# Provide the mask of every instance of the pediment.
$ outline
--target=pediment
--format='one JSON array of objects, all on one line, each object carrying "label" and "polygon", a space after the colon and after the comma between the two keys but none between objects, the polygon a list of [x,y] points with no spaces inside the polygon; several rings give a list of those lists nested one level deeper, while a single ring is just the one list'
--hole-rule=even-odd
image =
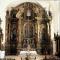
[{"label": "pediment", "polygon": [[41,5],[34,3],[29,2],[25,2],[15,7],[16,10],[18,10],[17,15],[18,19],[21,15],[21,14],[26,13],[27,10],[29,9],[35,13],[38,17],[42,17],[43,14],[45,14],[45,10]]}]

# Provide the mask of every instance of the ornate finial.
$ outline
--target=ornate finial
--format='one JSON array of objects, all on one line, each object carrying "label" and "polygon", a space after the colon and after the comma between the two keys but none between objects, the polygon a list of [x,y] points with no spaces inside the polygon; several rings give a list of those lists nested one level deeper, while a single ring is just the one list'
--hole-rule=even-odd
[{"label": "ornate finial", "polygon": [[47,13],[48,15],[49,20],[52,20],[52,14],[50,10],[51,6],[50,7],[50,3],[49,1],[49,5]]},{"label": "ornate finial", "polygon": [[1,23],[2,21],[0,17],[0,26],[1,28]]},{"label": "ornate finial", "polygon": [[0,17],[0,34],[2,31],[1,27],[1,23],[2,21]]},{"label": "ornate finial", "polygon": [[57,35],[58,37],[58,33],[57,31]]}]

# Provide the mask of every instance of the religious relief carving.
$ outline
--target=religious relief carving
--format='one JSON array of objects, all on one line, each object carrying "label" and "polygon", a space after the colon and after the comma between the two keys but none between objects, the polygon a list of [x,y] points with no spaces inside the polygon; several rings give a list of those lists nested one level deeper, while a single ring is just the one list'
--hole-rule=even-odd
[{"label": "religious relief carving", "polygon": [[10,43],[11,47],[10,52],[12,54],[16,54],[17,52],[17,21],[15,21],[13,20],[11,24],[11,38]]}]

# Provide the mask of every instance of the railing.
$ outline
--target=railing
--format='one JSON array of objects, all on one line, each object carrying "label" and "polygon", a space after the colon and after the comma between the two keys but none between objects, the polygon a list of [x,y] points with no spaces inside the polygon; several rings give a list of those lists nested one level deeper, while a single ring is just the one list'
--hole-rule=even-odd
[{"label": "railing", "polygon": [[[57,59],[53,58],[48,58],[50,59],[40,59],[43,60],[60,60],[60,58],[55,58]],[[4,59],[0,59],[1,60],[17,60],[14,58],[6,58]],[[21,59],[20,58],[20,60],[21,60]],[[34,60],[34,59],[33,58],[33,60]]]},{"label": "railing", "polygon": [[15,59],[10,58],[6,58],[4,59],[0,59],[1,60],[17,60]]}]

